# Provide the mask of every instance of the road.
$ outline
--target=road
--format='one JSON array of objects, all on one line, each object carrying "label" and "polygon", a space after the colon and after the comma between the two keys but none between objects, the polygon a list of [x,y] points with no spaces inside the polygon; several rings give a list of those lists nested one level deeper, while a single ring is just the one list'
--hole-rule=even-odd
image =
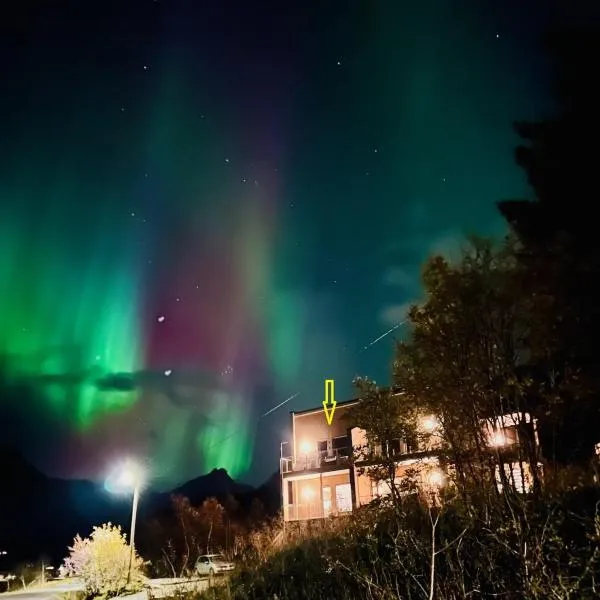
[{"label": "road", "polygon": [[25,590],[20,590],[3,593],[1,596],[11,600],[56,600],[61,597],[65,593],[78,591],[82,589],[82,584],[76,581],[75,582],[55,583],[54,582],[50,585],[42,587],[42,586]]},{"label": "road", "polygon": [[[0,599],[13,600],[64,600],[63,595],[67,592],[76,592],[83,588],[82,583],[77,581],[67,582],[54,581],[44,586],[35,587],[24,590],[13,591],[0,594]],[[182,579],[156,579],[147,581],[147,588],[152,588],[152,595],[155,599],[173,595],[175,592],[192,591],[198,592],[208,588],[209,583],[207,578],[194,580]],[[141,600],[147,598],[147,593],[144,591],[129,597],[135,600]]]}]

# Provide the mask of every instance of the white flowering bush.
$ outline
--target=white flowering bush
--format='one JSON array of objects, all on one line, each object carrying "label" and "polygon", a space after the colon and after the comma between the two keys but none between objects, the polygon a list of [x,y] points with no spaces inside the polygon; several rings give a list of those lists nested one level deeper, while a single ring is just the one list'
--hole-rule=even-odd
[{"label": "white flowering bush", "polygon": [[70,576],[81,578],[84,584],[86,593],[91,597],[110,598],[126,592],[136,591],[141,589],[143,581],[143,561],[135,552],[132,560],[130,578],[127,582],[130,558],[130,547],[120,527],[109,523],[95,528],[89,538],[82,538],[78,535],[74,538],[73,546],[69,548],[69,555],[64,561],[63,568],[65,573]]}]

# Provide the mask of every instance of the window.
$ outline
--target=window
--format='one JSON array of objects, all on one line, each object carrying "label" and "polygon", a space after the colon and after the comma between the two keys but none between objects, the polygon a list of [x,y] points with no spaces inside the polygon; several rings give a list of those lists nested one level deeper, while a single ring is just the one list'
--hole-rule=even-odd
[{"label": "window", "polygon": [[327,516],[331,513],[332,505],[331,498],[332,500],[331,491],[331,487],[327,486],[322,488],[323,500],[323,508],[325,516]]},{"label": "window", "polygon": [[342,484],[336,486],[336,505],[338,512],[352,512],[352,499],[351,488],[350,484]]},{"label": "window", "polygon": [[339,436],[341,437],[337,437],[333,438],[332,442],[332,446],[334,450],[337,450],[348,447],[348,441],[347,436]]},{"label": "window", "polygon": [[317,442],[317,448],[318,452],[326,452],[328,448],[327,445],[327,441],[325,440],[326,441],[321,441]]},{"label": "window", "polygon": [[348,439],[348,436],[341,436],[332,439],[332,446],[335,453],[340,457],[347,457],[351,455],[351,444]]},{"label": "window", "polygon": [[293,482],[288,480],[287,484],[288,488],[288,504],[293,504],[294,502],[293,489]]},{"label": "window", "polygon": [[[522,469],[520,463],[512,463],[510,464],[503,464],[502,467],[507,483],[520,493],[526,493],[532,490],[532,479],[529,465],[523,462]],[[499,491],[502,491],[503,486],[500,466],[496,466],[496,480]]]},{"label": "window", "polygon": [[401,453],[401,440],[399,439],[394,439],[387,442],[387,452],[389,456],[393,456],[397,455]]},{"label": "window", "polygon": [[[401,496],[409,495],[416,492],[416,487],[408,478],[396,477],[394,481],[394,485],[397,493]],[[372,481],[372,498],[379,498],[391,495],[391,489],[389,481]]]},{"label": "window", "polygon": [[393,456],[411,453],[418,450],[415,444],[400,438],[395,438],[384,442],[381,447],[381,452],[383,456]]}]

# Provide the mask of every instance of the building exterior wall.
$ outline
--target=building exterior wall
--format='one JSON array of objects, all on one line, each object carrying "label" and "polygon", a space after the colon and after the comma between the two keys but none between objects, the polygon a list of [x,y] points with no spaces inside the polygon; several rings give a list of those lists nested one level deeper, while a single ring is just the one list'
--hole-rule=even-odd
[{"label": "building exterior wall", "polygon": [[[376,482],[369,475],[369,461],[381,455],[382,447],[374,446],[375,453],[359,456],[354,450],[367,446],[366,431],[353,426],[348,417],[348,411],[356,402],[337,407],[331,426],[327,422],[323,409],[292,414],[293,438],[291,446],[292,456],[281,459],[283,512],[285,521],[313,520],[345,513],[356,507],[368,504],[375,498],[391,494],[390,484],[384,481]],[[442,446],[441,425],[434,416],[424,416],[419,423],[420,442],[401,440],[386,442],[384,453],[396,459],[395,487],[404,494],[417,492],[426,500],[433,498],[439,499],[439,490],[449,482],[452,466],[442,469],[438,457]],[[490,428],[483,421],[481,426],[489,429],[489,445],[497,452],[506,453],[520,446],[519,435],[513,434],[515,415],[506,415]],[[530,474],[526,471],[520,479],[510,471],[516,488],[525,491],[530,485]],[[531,429],[532,438],[536,432],[535,422],[531,419],[524,424]]]},{"label": "building exterior wall", "polygon": [[327,422],[324,413],[322,409],[316,412],[302,413],[293,415],[294,426],[293,455],[299,459],[303,456],[318,452],[317,443],[339,437],[347,436],[350,425],[346,418],[348,407],[346,406],[336,407],[335,416],[330,426]]},{"label": "building exterior wall", "polygon": [[372,485],[372,481],[368,475],[360,474],[357,472],[356,476],[357,486],[356,484],[357,492],[357,506],[362,506],[368,504],[373,500]]}]

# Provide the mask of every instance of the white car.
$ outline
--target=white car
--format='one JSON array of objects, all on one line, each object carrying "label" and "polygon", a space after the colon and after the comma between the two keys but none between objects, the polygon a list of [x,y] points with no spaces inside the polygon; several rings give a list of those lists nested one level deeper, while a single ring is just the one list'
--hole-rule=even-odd
[{"label": "white car", "polygon": [[235,567],[234,563],[225,560],[222,554],[208,554],[200,556],[196,564],[196,571],[198,575],[215,575],[233,571]]}]

